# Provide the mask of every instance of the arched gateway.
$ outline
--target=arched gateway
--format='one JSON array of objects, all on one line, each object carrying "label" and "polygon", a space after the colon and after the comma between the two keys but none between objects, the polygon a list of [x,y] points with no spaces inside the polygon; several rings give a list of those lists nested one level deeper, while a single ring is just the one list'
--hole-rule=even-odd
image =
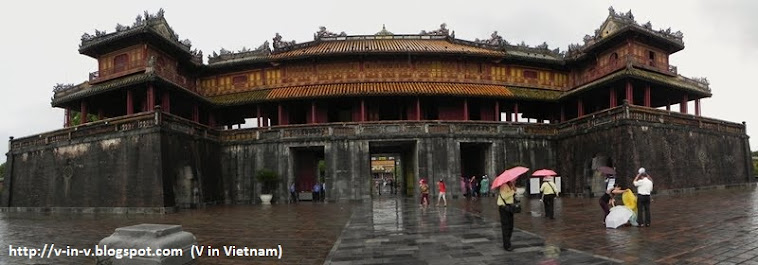
[{"label": "arched gateway", "polygon": [[[568,51],[550,50],[547,44],[532,47],[510,44],[495,32],[489,39],[470,41],[456,38],[443,24],[440,29],[416,34],[393,34],[385,29],[373,35],[334,34],[322,27],[309,42],[284,41],[278,32],[272,42],[251,50],[213,52],[203,64],[202,52],[191,49],[189,41],[180,41],[161,13],[139,17],[132,26],[121,26],[113,33],[84,34],[79,52],[98,60],[98,70],[80,85],[56,85],[52,105],[66,110],[65,125],[62,130],[11,140],[8,158],[10,173],[5,179],[2,206],[21,207],[183,207],[198,203],[255,203],[261,187],[254,179],[255,172],[266,167],[282,176],[275,197],[284,202],[291,182],[301,191],[309,191],[316,182],[325,181],[327,200],[366,199],[376,192],[375,179],[390,175],[400,194],[414,194],[419,179],[446,180],[453,196],[461,195],[456,185],[460,176],[496,175],[508,165],[519,163],[535,168],[554,168],[563,175],[564,193],[583,193],[594,173],[587,171],[587,159],[600,152],[613,161],[621,178],[629,178],[639,165],[661,177],[655,179],[657,189],[673,189],[749,182],[750,157],[744,125],[700,117],[700,99],[712,96],[707,80],[682,77],[667,58],[684,47],[681,33],[659,30],[635,22],[631,13],[619,14],[612,10],[596,34],[585,36],[583,44],[570,44]],[[383,166],[391,156],[394,162],[390,172]],[[670,111],[671,104],[679,104],[679,112]],[[68,168],[72,176],[60,177]]]}]

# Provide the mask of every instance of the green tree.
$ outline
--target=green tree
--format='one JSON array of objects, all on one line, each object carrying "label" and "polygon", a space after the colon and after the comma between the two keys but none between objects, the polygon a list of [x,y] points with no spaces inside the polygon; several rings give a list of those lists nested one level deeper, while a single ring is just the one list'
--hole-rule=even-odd
[{"label": "green tree", "polygon": [[275,171],[267,169],[260,169],[256,174],[256,178],[262,185],[262,194],[273,194],[273,191],[275,191],[279,178],[278,174]]},{"label": "green tree", "polygon": [[0,164],[0,181],[2,181],[5,177],[6,173],[5,170],[6,166],[6,162],[2,162],[4,163]]},{"label": "green tree", "polygon": [[[81,112],[73,111],[72,110],[71,126],[81,125]],[[98,116],[93,114],[89,114],[87,115],[89,123],[90,122],[99,120],[98,119]]]}]

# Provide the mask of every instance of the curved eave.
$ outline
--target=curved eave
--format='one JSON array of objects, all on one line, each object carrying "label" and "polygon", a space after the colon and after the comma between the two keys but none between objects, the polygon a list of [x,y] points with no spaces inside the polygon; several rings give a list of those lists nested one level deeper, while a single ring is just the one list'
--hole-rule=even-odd
[{"label": "curved eave", "polygon": [[151,82],[155,82],[163,84],[188,94],[195,98],[204,102],[209,103],[210,101],[206,98],[192,91],[187,90],[176,84],[168,80],[157,75],[142,72],[99,83],[82,89],[76,92],[53,98],[51,104],[54,107],[64,107],[64,105],[84,98],[118,90],[125,87]]},{"label": "curved eave", "polygon": [[711,97],[712,95],[710,91],[703,90],[697,86],[678,79],[680,78],[634,68],[627,68],[613,73],[599,79],[566,92],[559,97],[562,99],[570,97],[595,87],[602,86],[626,78],[633,78],[648,81],[657,84],[685,91],[700,97]]},{"label": "curved eave", "polygon": [[321,98],[352,97],[393,96],[453,96],[501,98],[552,101],[556,101],[561,92],[549,90],[517,87],[509,87],[498,85],[447,83],[418,82],[376,82],[372,83],[353,83],[297,86],[263,89],[211,97],[211,101],[218,105],[228,106],[267,101],[276,101]]},{"label": "curved eave", "polygon": [[87,42],[83,42],[79,49],[80,53],[91,57],[96,58],[103,54],[122,48],[141,43],[146,42],[166,50],[163,51],[176,55],[180,62],[187,62],[196,67],[203,65],[193,60],[193,57],[188,48],[177,42],[167,38],[157,32],[149,26],[141,26],[143,27],[134,28],[102,36]]},{"label": "curved eave", "polygon": [[605,46],[614,41],[620,40],[621,36],[625,34],[630,34],[637,33],[648,37],[652,40],[656,47],[661,48],[670,54],[671,54],[684,49],[684,44],[659,35],[640,26],[636,25],[626,25],[620,29],[597,41],[591,45],[582,49],[581,54],[575,57],[567,58],[566,61],[571,62],[581,61],[588,58],[593,58],[595,57],[587,57],[595,52],[595,51],[600,50]]}]

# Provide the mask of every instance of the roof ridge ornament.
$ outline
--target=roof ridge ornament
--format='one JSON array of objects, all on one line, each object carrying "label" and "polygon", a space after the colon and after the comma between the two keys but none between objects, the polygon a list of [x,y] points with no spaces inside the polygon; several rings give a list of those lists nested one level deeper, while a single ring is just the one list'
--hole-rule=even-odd
[{"label": "roof ridge ornament", "polygon": [[498,34],[498,31],[493,31],[493,32],[490,37],[490,39],[478,39],[478,38],[473,41],[476,43],[485,44],[491,46],[502,47],[509,44],[503,37]]},{"label": "roof ridge ornament", "polygon": [[439,29],[427,32],[428,31],[422,30],[419,34],[419,35],[438,36],[449,36],[454,37],[454,31],[452,35],[451,35],[446,23],[442,23]]},{"label": "roof ridge ornament", "polygon": [[291,41],[282,41],[282,37],[279,33],[275,33],[275,37],[273,39],[273,46],[274,50],[282,49],[287,47],[294,46],[296,43],[297,42],[293,40]]},{"label": "roof ridge ornament", "polygon": [[348,35],[343,31],[338,34],[328,31],[325,26],[320,26],[318,31],[314,34],[314,40],[318,40],[325,37],[345,37]]},{"label": "roof ridge ornament", "polygon": [[387,30],[386,29],[385,24],[382,25],[382,30],[374,34],[374,35],[381,36],[391,36],[395,34]]}]

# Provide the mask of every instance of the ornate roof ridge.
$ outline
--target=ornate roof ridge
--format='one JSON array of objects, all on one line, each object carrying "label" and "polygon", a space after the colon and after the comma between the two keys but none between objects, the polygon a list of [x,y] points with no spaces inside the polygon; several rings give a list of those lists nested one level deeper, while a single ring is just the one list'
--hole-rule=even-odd
[{"label": "ornate roof ridge", "polygon": [[238,51],[234,52],[227,50],[222,47],[218,54],[214,51],[211,55],[208,56],[208,64],[212,64],[226,61],[233,60],[249,58],[265,58],[269,56],[272,51],[269,45],[269,41],[263,41],[265,42],[255,49],[249,49],[245,47]]},{"label": "ornate roof ridge", "polygon": [[[179,36],[169,25],[164,16],[165,12],[163,8],[160,8],[157,13],[151,15],[148,11],[144,11],[144,15],[138,15],[131,26],[117,23],[114,32],[101,31],[96,29],[94,35],[85,32],[81,37],[80,48],[121,35],[125,35],[136,32],[151,30],[169,40],[188,52],[194,57],[193,61],[202,62],[202,52],[192,48],[192,42],[188,39],[180,40]],[[164,25],[167,32],[158,32],[154,27],[159,25]]]},{"label": "ornate roof ridge", "polygon": [[[579,57],[588,49],[605,37],[604,35],[609,35],[615,32],[619,32],[627,28],[634,28],[642,31],[678,44],[683,46],[683,33],[680,31],[672,32],[671,28],[654,30],[651,22],[649,21],[641,25],[635,20],[631,10],[625,13],[621,12],[616,12],[612,6],[608,8],[609,14],[605,21],[601,24],[600,28],[596,29],[593,35],[586,34],[583,39],[584,44],[570,44],[568,48],[567,55],[569,57]],[[617,23],[617,28],[611,32],[603,33],[603,27],[607,26],[611,22]]]}]

